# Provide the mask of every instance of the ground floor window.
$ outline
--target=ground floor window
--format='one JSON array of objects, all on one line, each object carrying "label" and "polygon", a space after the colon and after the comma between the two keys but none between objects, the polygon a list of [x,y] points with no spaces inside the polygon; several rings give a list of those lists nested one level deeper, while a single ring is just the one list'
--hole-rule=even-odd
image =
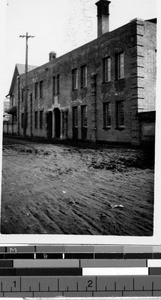
[{"label": "ground floor window", "polygon": [[105,103],[103,103],[103,124],[104,128],[108,128],[111,127],[111,103],[109,102]]},{"label": "ground floor window", "polygon": [[73,107],[73,127],[78,127],[78,107]]},{"label": "ground floor window", "polygon": [[62,114],[62,133],[63,137],[67,137],[68,127],[68,111],[63,111]]},{"label": "ground floor window", "polygon": [[40,129],[44,128],[43,127],[43,111],[40,111]]},{"label": "ground floor window", "polygon": [[21,128],[25,127],[24,126],[24,113],[21,113]]},{"label": "ground floor window", "polygon": [[117,128],[124,128],[124,124],[125,126],[124,121],[124,101],[117,101],[116,104],[116,122]]},{"label": "ground floor window", "polygon": [[28,126],[28,111],[26,114],[26,129]]},{"label": "ground floor window", "polygon": [[38,126],[38,113],[39,112],[35,111],[35,130]]},{"label": "ground floor window", "polygon": [[82,127],[87,127],[87,105],[83,105],[81,108],[81,122],[82,124],[81,123]]}]

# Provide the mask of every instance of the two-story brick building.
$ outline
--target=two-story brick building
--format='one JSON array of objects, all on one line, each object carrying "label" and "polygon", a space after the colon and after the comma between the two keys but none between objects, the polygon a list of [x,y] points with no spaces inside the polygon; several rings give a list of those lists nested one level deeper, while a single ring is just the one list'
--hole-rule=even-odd
[{"label": "two-story brick building", "polygon": [[[25,112],[25,74],[20,75],[12,80],[12,92],[9,93],[12,100],[14,96],[15,105],[17,109],[17,120],[16,118],[17,134],[24,136],[24,126],[26,126],[26,135],[48,138],[73,139],[78,139],[94,141],[119,142],[129,143],[135,145],[140,145],[143,133],[142,123],[146,128],[147,116],[150,112],[153,116],[155,109],[156,85],[156,19],[146,20],[134,19],[127,24],[110,32],[109,31],[109,7],[110,1],[100,0],[96,3],[97,7],[98,29],[98,38],[68,53],[57,58],[54,52],[49,53],[49,62],[41,66],[36,67],[28,72],[27,107]],[[154,116],[151,121],[151,135],[154,136]],[[146,113],[146,119],[144,123],[144,113]]]}]

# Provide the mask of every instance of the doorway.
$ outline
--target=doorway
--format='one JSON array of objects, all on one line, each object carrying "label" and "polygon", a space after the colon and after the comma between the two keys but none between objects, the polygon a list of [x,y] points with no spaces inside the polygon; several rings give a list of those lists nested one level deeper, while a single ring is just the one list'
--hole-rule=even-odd
[{"label": "doorway", "polygon": [[52,138],[52,112],[48,112],[47,115],[47,136],[48,138]]},{"label": "doorway", "polygon": [[55,116],[55,136],[56,138],[60,138],[60,112],[59,108],[55,108],[54,110]]}]

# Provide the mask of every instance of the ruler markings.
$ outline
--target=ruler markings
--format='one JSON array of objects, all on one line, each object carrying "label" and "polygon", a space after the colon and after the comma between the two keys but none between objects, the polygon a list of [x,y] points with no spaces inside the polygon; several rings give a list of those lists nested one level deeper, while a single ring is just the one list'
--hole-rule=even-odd
[{"label": "ruler markings", "polygon": [[[33,276],[33,282],[29,289],[33,296],[38,297],[45,294],[41,293],[60,293],[62,295],[75,295],[72,293],[77,293],[77,296],[84,293],[85,295],[98,296],[98,293],[105,293],[105,296],[110,295],[109,293],[122,296],[161,296],[161,270],[160,265],[161,251],[161,247],[156,247],[151,249],[144,246],[140,248],[140,246],[136,247],[130,246],[126,248],[122,246],[122,252],[115,253],[118,251],[118,247],[112,246],[113,247],[104,246],[93,248],[95,253],[90,253],[89,247],[80,248],[83,246],[68,248],[67,252],[58,253],[58,250],[55,249],[55,254],[50,251],[50,246],[48,246],[49,256],[39,248],[39,253],[36,252],[35,267],[36,271],[34,275],[32,273],[33,270],[32,261],[35,257],[35,253],[25,252],[25,247],[22,249],[13,246],[9,248],[5,247],[5,253],[0,253],[0,259],[5,259],[6,261],[0,261],[0,270],[5,273],[0,273],[3,277],[3,281],[1,280],[1,292],[4,297],[14,295],[14,296],[18,295],[18,289],[20,289],[19,296],[23,293],[27,293],[27,289],[21,293],[22,287],[21,279],[24,286],[24,276],[19,276],[16,270],[23,269],[23,259],[30,261],[31,265],[28,264],[28,279],[32,277]],[[37,292],[37,275],[37,265],[39,265],[39,269],[45,269],[48,271],[53,269],[54,265],[49,268],[45,268],[45,264],[40,265],[38,259],[47,261],[50,263],[49,259],[57,259],[57,264],[60,257],[63,261],[71,260],[71,266],[74,267],[74,258],[78,258],[77,263],[78,269],[82,271],[82,274],[77,274],[77,280],[74,288],[74,274],[61,275],[56,273],[53,277],[48,274],[42,274],[42,280],[45,279],[45,283],[39,280]],[[94,278],[83,273],[84,270],[92,271],[93,270],[104,269],[117,268],[124,269],[128,268],[140,270],[141,269],[148,270],[148,274],[138,276],[134,274],[117,276],[117,280],[112,281],[116,275],[103,276],[95,274]],[[48,280],[54,280],[57,275],[61,276],[58,280],[58,291],[51,292],[50,287],[47,283]],[[18,279],[16,279],[16,285],[12,286],[10,281],[12,278],[12,284],[15,277],[20,279],[19,285],[17,285]],[[104,282],[101,289],[100,283],[104,278]],[[105,259],[107,264],[103,266],[103,259]],[[35,246],[33,251],[38,251],[37,246]],[[62,294],[60,291],[60,284],[59,279],[61,282],[61,288]],[[114,260],[118,260],[118,264],[115,264]],[[22,268],[15,268],[15,266],[22,266]],[[11,266],[15,263],[14,268],[10,268]],[[5,290],[4,292],[3,282],[5,285]],[[58,264],[59,270],[62,267]],[[13,270],[13,275],[9,272]],[[15,264],[17,259],[18,265]],[[159,264],[156,263],[158,259]],[[11,260],[12,257],[15,260]]]}]

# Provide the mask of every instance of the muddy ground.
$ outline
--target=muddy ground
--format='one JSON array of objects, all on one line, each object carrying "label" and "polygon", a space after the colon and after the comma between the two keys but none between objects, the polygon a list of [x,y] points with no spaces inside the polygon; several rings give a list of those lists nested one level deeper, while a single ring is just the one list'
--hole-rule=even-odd
[{"label": "muddy ground", "polygon": [[127,235],[148,236],[153,234],[153,213],[154,191],[154,166],[153,157],[150,150],[149,152],[139,149],[102,145],[80,144],[51,144],[19,140],[6,137],[3,141],[3,150],[2,191],[1,205],[2,213],[1,230],[2,234],[70,234],[93,235]]}]

